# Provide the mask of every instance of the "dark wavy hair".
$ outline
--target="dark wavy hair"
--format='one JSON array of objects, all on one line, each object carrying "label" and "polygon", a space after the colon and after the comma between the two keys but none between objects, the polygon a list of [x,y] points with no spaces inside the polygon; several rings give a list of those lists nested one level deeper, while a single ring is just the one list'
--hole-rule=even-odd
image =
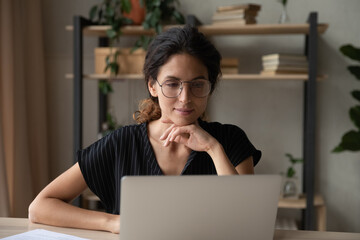
[{"label": "dark wavy hair", "polygon": [[[221,74],[220,63],[221,59],[221,55],[211,42],[195,27],[185,25],[183,28],[177,27],[172,28],[160,34],[153,40],[148,49],[145,59],[143,70],[145,77],[146,86],[148,86],[148,82],[151,81],[156,82],[160,67],[166,63],[172,55],[177,54],[186,53],[198,59],[206,66],[211,84],[211,94],[214,90],[217,82]],[[141,101],[139,105],[139,110],[134,113],[134,119],[139,123],[148,122],[161,118],[161,111],[158,102],[158,98],[152,96],[149,92],[150,98]]]}]

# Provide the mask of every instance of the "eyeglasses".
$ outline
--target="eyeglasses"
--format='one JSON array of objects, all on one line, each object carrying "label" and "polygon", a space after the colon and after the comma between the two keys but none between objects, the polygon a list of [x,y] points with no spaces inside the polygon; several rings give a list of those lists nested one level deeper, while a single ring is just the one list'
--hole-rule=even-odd
[{"label": "eyeglasses", "polygon": [[184,83],[188,83],[190,88],[191,93],[196,97],[200,98],[205,97],[210,93],[211,89],[211,82],[205,79],[197,79],[190,81],[182,81],[175,79],[170,80],[166,80],[163,84],[160,84],[156,78],[156,82],[160,85],[162,92],[164,96],[170,98],[174,98],[178,97],[181,93],[183,89],[183,85]]}]

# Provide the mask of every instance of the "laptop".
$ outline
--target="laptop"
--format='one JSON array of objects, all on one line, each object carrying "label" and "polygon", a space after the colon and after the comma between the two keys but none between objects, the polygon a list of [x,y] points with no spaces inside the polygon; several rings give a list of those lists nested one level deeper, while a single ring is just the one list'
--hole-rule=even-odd
[{"label": "laptop", "polygon": [[281,177],[277,175],[245,175],[227,176],[204,175],[200,176],[129,176],[122,178],[120,213],[120,240],[133,240],[206,239],[218,240],[222,239],[267,240],[273,239],[281,181]]}]

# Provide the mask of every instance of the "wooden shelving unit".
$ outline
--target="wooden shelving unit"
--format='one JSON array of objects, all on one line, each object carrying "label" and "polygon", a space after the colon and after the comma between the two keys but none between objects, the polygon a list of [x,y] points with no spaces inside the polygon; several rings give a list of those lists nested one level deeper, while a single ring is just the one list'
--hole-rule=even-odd
[{"label": "wooden shelving unit", "polygon": [[[314,230],[315,220],[314,196],[315,152],[316,94],[316,86],[317,80],[323,80],[326,76],[318,75],[317,70],[317,47],[318,35],[323,33],[328,29],[328,24],[317,23],[317,13],[314,12],[309,14],[308,23],[300,24],[259,24],[240,26],[224,26],[206,25],[198,26],[198,30],[209,36],[244,35],[279,35],[301,35],[305,36],[304,53],[307,57],[309,65],[308,74],[304,74],[280,75],[270,76],[258,74],[224,74],[222,78],[225,80],[278,80],[304,81],[304,132],[303,141],[304,175],[303,191],[307,196],[301,200],[305,207],[303,214],[303,229],[308,230]],[[91,22],[84,18],[79,16],[74,16],[74,26],[66,26],[66,30],[73,32],[74,40],[74,70],[73,74],[67,74],[66,78],[73,78],[74,82],[74,150],[82,149],[82,91],[83,79],[89,79],[104,80],[108,79],[108,75],[83,74],[83,36],[95,36],[101,38],[107,37],[105,33],[109,26],[93,26]],[[128,26],[121,29],[124,36],[154,35],[156,33],[152,30],[145,30],[140,26]],[[116,76],[113,80],[132,79],[143,79],[142,75],[134,74]],[[100,109],[100,123],[106,113]],[[100,94],[99,100],[101,105],[106,99]],[[175,26],[164,26],[165,30]]]},{"label": "wooden shelving unit", "polygon": [[[251,74],[223,74],[221,78],[223,80],[293,80],[308,81],[308,74],[289,74],[273,75]],[[109,75],[103,74],[84,74],[83,77],[84,79],[101,80],[121,81],[124,80],[143,80],[144,76],[141,74],[124,74],[110,77]],[[66,74],[64,78],[70,79],[74,78],[73,74]],[[326,75],[318,75],[317,80],[322,80],[326,78]]]},{"label": "wooden shelving unit", "polygon": [[[236,26],[222,26],[220,27],[216,25],[203,25],[198,27],[199,31],[203,33],[208,36],[231,35],[250,35],[254,34],[258,35],[277,34],[309,34],[309,24],[248,24],[250,25]],[[126,26],[121,29],[123,35],[133,36],[144,35],[154,35],[155,31],[151,29],[146,31],[142,26]],[[111,27],[104,25],[102,26],[88,26],[84,27],[83,32],[84,35],[89,36],[106,37],[106,31]],[[317,27],[318,33],[321,34],[325,32],[328,28],[328,24],[319,23]],[[172,27],[181,26],[183,25],[168,25],[163,28],[164,31]],[[74,29],[72,25],[69,25],[64,28],[69,31],[73,31]]]}]

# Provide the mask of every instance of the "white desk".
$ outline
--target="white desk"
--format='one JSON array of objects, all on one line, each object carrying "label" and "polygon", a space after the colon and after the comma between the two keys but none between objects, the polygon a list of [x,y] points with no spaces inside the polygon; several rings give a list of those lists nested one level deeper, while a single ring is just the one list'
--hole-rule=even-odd
[{"label": "white desk", "polygon": [[[119,239],[119,235],[106,232],[98,231],[87,230],[67,228],[55,227],[39,224],[29,223],[28,219],[22,218],[0,218],[0,238],[10,236],[32,230],[37,229],[43,229],[56,232],[72,235],[84,238],[93,239],[112,240]],[[327,232],[303,231],[281,230],[275,230],[274,240],[328,240],[360,240],[360,233],[349,233]]]}]

